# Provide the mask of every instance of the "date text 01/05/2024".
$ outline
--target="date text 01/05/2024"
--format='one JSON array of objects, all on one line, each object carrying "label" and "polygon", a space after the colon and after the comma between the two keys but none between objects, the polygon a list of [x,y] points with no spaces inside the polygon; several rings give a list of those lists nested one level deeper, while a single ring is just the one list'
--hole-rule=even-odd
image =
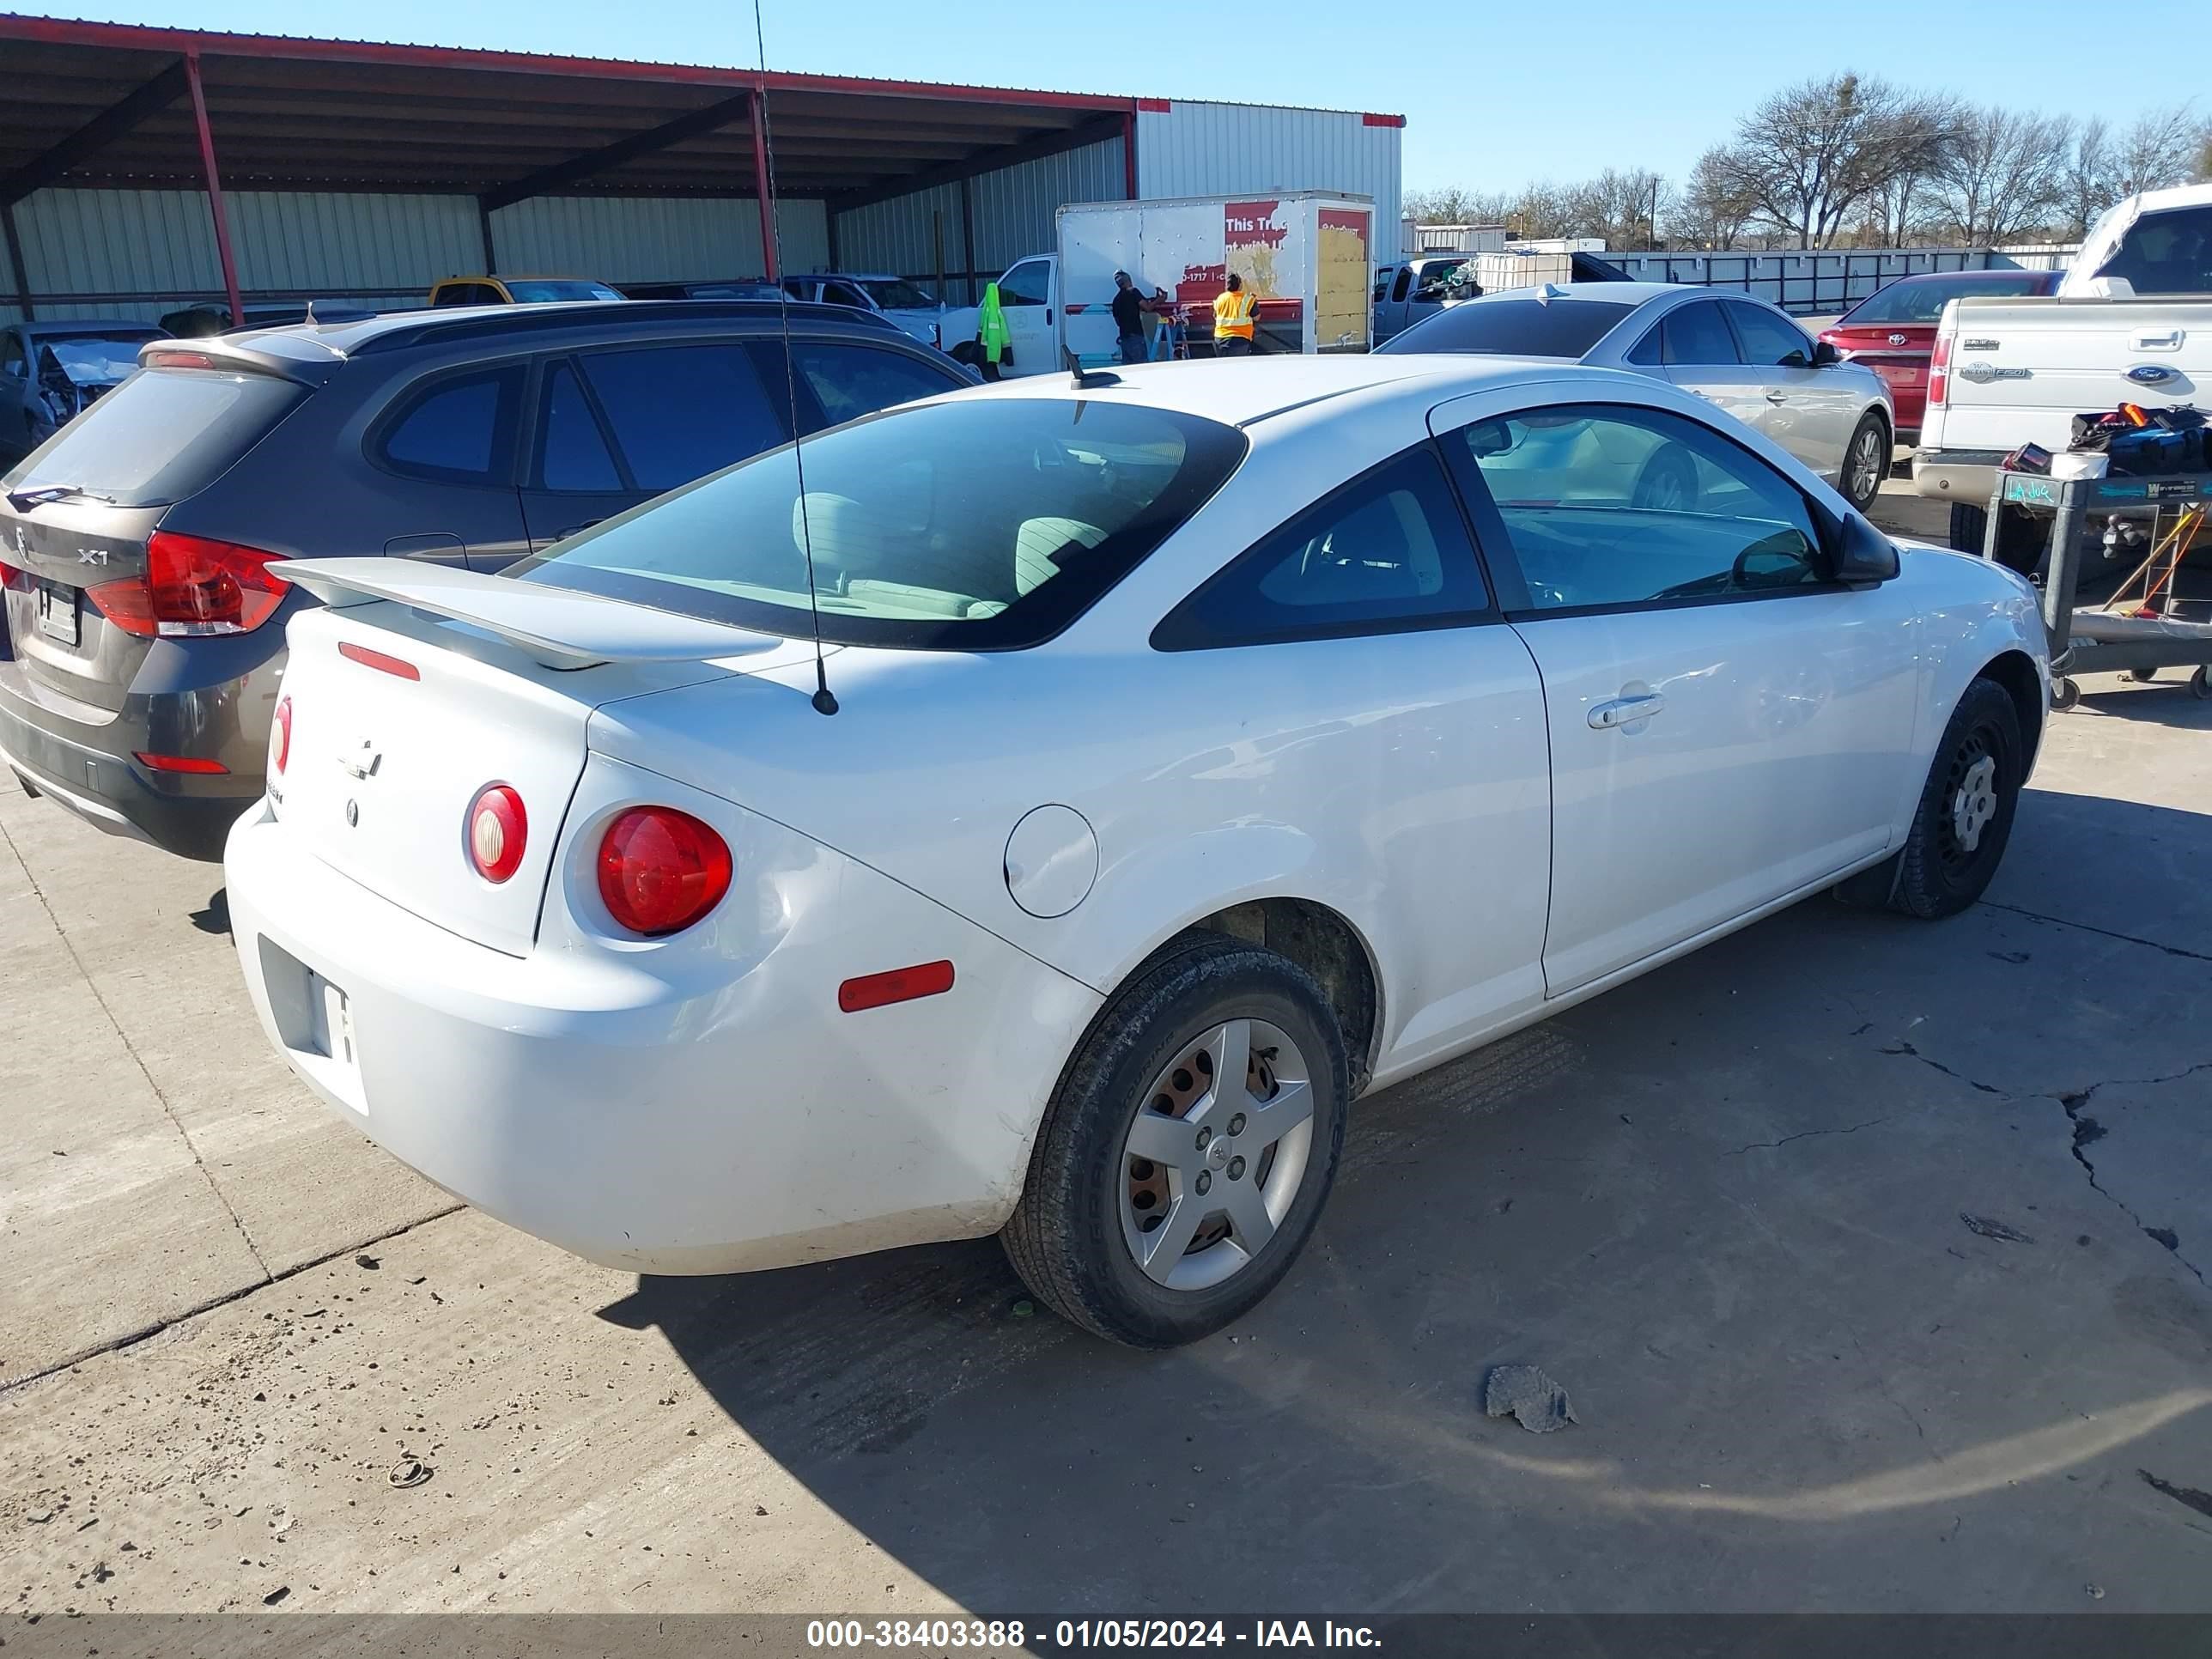
[{"label": "date text 01/05/2024", "polygon": [[1377,1633],[1370,1626],[1321,1620],[1255,1620],[1247,1624],[1218,1620],[1133,1619],[1030,1620],[846,1619],[809,1620],[805,1637],[810,1649],[963,1649],[982,1652],[1051,1647],[1067,1650],[1217,1648],[1229,1647],[1370,1649],[1382,1645]]}]

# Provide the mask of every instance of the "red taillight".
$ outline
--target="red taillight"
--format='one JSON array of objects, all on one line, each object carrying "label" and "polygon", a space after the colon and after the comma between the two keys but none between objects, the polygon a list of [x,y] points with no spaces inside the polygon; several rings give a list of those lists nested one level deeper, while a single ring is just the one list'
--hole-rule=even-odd
[{"label": "red taillight", "polygon": [[279,608],[290,584],[269,574],[266,565],[286,556],[222,541],[156,530],[148,543],[146,574],[98,585],[87,589],[87,596],[112,624],[140,637],[191,636],[249,632],[261,625]]},{"label": "red taillight", "polygon": [[616,818],[605,833],[598,857],[598,889],[611,915],[624,929],[652,938],[684,930],[706,915],[726,893],[732,877],[732,859],[726,842],[713,828],[696,817],[672,809],[655,806],[629,809]]},{"label": "red taillight", "polygon": [[203,775],[227,775],[228,769],[225,765],[216,760],[200,757],[174,756],[143,751],[134,751],[135,758],[150,769],[161,772]]},{"label": "red taillight", "polygon": [[526,842],[526,815],[521,799],[513,788],[503,784],[491,784],[480,790],[471,802],[465,823],[465,838],[471,863],[486,880],[498,884],[514,875],[522,862]]},{"label": "red taillight", "polygon": [[141,359],[142,367],[178,369],[216,370],[227,368],[235,370],[237,364],[220,362],[216,356],[204,351],[158,347],[143,352]]},{"label": "red taillight", "polygon": [[1953,337],[1947,333],[1938,336],[1934,347],[1925,400],[1930,406],[1945,404],[1948,387],[1948,368],[1950,359]]},{"label": "red taillight", "polygon": [[954,982],[954,964],[949,960],[940,960],[848,980],[839,986],[838,1002],[842,1012],[852,1012],[949,992]]},{"label": "red taillight", "polygon": [[273,716],[268,769],[273,774],[280,775],[284,772],[289,758],[292,726],[292,706],[288,696],[280,700]]},{"label": "red taillight", "polygon": [[348,641],[342,641],[338,647],[339,654],[347,659],[408,681],[420,681],[420,673],[416,665],[401,659]]}]

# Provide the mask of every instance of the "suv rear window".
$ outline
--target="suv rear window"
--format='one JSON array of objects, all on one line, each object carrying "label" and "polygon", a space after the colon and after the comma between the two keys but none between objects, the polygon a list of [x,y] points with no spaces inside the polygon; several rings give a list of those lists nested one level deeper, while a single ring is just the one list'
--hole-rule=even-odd
[{"label": "suv rear window", "polygon": [[807,556],[810,546],[822,638],[836,642],[956,649],[1025,647],[1055,635],[1149,554],[1219,487],[1246,453],[1247,440],[1233,427],[1169,410],[1057,398],[1006,398],[923,404],[866,417],[805,442],[803,499],[792,446],[783,446],[623,514],[512,569],[525,579],[784,635],[808,634]]},{"label": "suv rear window", "polygon": [[1379,353],[1399,354],[1438,352],[1505,355],[1519,356],[1580,358],[1628,316],[1633,307],[1619,301],[1560,298],[1544,302],[1532,297],[1484,299],[1449,307],[1408,328],[1376,349]]},{"label": "suv rear window", "polygon": [[272,375],[158,368],[138,371],[72,420],[8,475],[9,490],[67,488],[128,507],[164,505],[191,496],[221,476],[307,395],[307,389]]}]

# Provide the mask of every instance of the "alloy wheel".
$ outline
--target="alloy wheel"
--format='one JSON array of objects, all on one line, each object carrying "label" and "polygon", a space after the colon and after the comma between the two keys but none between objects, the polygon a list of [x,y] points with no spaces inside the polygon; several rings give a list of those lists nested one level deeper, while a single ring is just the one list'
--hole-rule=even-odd
[{"label": "alloy wheel", "polygon": [[1311,1150],[1314,1095],[1306,1059],[1284,1030],[1263,1020],[1239,1018],[1217,1024],[1195,1040],[1153,1080],[1126,1134],[1118,1182],[1124,1240],[1139,1267],[1155,1283],[1178,1291],[1209,1289],[1243,1271],[1263,1251],[1297,1196]]}]

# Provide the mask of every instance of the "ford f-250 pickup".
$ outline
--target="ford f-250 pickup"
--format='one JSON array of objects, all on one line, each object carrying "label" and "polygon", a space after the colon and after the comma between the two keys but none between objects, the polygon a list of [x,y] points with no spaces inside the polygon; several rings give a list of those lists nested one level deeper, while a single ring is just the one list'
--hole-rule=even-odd
[{"label": "ford f-250 pickup", "polygon": [[2069,447],[2074,415],[2110,410],[2124,402],[2146,406],[2212,404],[2212,183],[2147,192],[2118,204],[2098,220],[2052,298],[1961,299],[1947,306],[1931,360],[1926,410],[1912,471],[1918,495],[1951,502],[1950,543],[1963,550],[1981,549],[1996,467],[2004,455],[2027,441],[2057,453]]}]

